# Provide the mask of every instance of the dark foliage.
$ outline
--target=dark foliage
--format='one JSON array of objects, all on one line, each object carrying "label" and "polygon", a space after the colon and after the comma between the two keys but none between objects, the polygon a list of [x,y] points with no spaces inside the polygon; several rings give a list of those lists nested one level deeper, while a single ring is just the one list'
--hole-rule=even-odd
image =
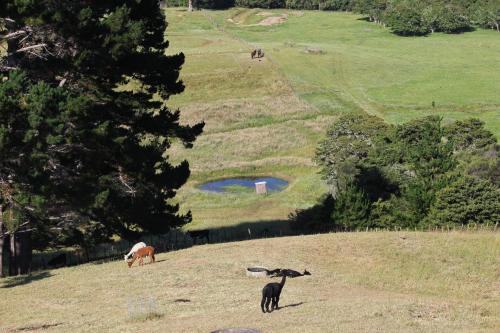
[{"label": "dark foliage", "polygon": [[[335,198],[328,196],[322,199],[319,204],[309,209],[298,211],[290,217],[293,228],[301,231],[352,230],[378,227],[392,229],[398,227],[422,228],[431,225],[479,223],[499,223],[499,189],[500,170],[499,147],[494,136],[484,128],[484,124],[476,119],[458,121],[443,127],[439,117],[427,117],[396,126],[381,126],[362,115],[356,122],[355,116],[339,118],[327,133],[327,139],[319,144],[317,161],[326,174],[334,175],[338,181],[341,175],[345,185],[332,188]],[[349,167],[344,166],[347,160]]]},{"label": "dark foliage", "polygon": [[[179,123],[180,113],[166,107],[165,103],[171,95],[181,93],[185,87],[179,79],[179,72],[184,60],[184,54],[166,55],[165,18],[156,0],[135,1],[3,0],[0,6],[0,14],[7,37],[8,49],[0,64],[4,77],[0,86],[0,176],[3,206],[15,212],[16,221],[11,228],[29,218],[36,229],[37,246],[69,244],[94,244],[115,235],[132,239],[142,232],[159,233],[189,222],[191,215],[178,215],[178,206],[168,203],[191,174],[187,160],[178,165],[170,165],[166,152],[174,141],[190,147],[202,131],[203,123],[188,127]],[[116,89],[128,84],[135,90]]]},{"label": "dark foliage", "polygon": [[[199,9],[226,9],[234,6],[235,4],[235,0],[193,0],[193,7]],[[183,5],[186,6],[186,4]]]}]

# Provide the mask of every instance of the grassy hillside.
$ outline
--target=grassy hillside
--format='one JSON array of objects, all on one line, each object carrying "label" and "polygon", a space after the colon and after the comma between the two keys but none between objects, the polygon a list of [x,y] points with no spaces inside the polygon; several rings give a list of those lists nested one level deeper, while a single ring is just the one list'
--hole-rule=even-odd
[{"label": "grassy hillside", "polygon": [[[498,93],[500,78],[500,40],[496,32],[481,30],[460,35],[434,34],[428,37],[406,38],[395,36],[386,29],[362,20],[354,14],[329,12],[246,9],[233,8],[225,11],[197,11],[190,13],[181,9],[167,9],[168,26],[167,37],[171,44],[170,52],[185,52],[186,60],[181,76],[187,87],[185,93],[173,97],[169,104],[182,110],[183,120],[189,122],[206,121],[206,131],[190,152],[174,149],[171,155],[177,160],[188,158],[194,175],[178,198],[183,208],[192,210],[194,221],[188,228],[222,227],[264,221],[284,220],[292,210],[311,206],[326,189],[311,159],[317,143],[323,136],[328,125],[341,113],[362,110],[379,116],[392,123],[399,123],[421,115],[440,114],[448,121],[473,116],[481,118],[496,135],[500,136],[500,97]],[[291,182],[285,192],[260,197],[247,193],[226,195],[203,193],[196,186],[204,181],[241,175],[248,176],[279,176]],[[287,14],[284,24],[267,26],[259,24],[263,19]],[[250,59],[250,51],[255,47],[262,47],[267,55],[262,60]]]},{"label": "grassy hillside", "polygon": [[[159,255],[155,264],[128,269],[123,261],[101,264],[90,264],[34,274],[31,278],[19,277],[0,280],[0,332],[142,332],[206,332],[225,327],[253,327],[269,332],[498,332],[500,307],[500,235],[492,233],[443,233],[385,232],[381,233],[345,233],[257,240],[235,243],[199,246],[185,250]],[[252,265],[263,265],[271,268],[284,267],[300,270],[307,268],[312,276],[287,280],[280,302],[282,309],[270,314],[262,314],[259,307],[261,287],[275,279],[246,277],[244,268]],[[154,305],[154,313],[147,320],[145,315],[137,316],[136,306],[142,302]]]}]

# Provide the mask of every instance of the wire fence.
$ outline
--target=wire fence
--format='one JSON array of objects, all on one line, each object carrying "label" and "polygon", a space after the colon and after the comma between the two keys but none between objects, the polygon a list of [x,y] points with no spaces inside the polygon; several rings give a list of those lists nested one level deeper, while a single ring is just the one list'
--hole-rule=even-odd
[{"label": "wire fence", "polygon": [[[257,229],[253,231],[249,228],[244,229],[232,230],[221,229],[203,230],[183,232],[180,230],[174,230],[162,235],[149,235],[145,236],[140,240],[147,244],[154,247],[156,253],[166,252],[188,248],[192,246],[210,243],[220,243],[253,239],[288,236],[293,234],[288,230],[274,229]],[[34,271],[78,265],[91,262],[103,262],[115,260],[123,260],[125,255],[130,251],[134,243],[126,241],[117,241],[117,242],[101,244],[91,249],[86,250],[79,248],[64,249],[52,251],[38,252],[33,253],[31,270]]]},{"label": "wire fence", "polygon": [[[243,228],[235,230],[215,229],[184,232],[180,230],[173,230],[166,234],[145,236],[140,240],[155,248],[155,252],[160,253],[183,249],[196,245],[211,243],[220,243],[265,238],[299,235],[305,233],[295,232],[287,228],[268,228],[260,229]],[[33,253],[32,271],[42,270],[77,265],[90,262],[103,262],[115,260],[123,260],[125,254],[127,254],[134,244],[127,241],[119,241],[112,243],[101,244],[91,250],[85,251],[81,249],[68,249],[56,251]],[[451,232],[499,232],[499,223],[495,224],[476,224],[441,226],[428,226],[424,228],[403,228],[399,227],[389,228],[360,228],[356,230],[330,230],[324,232],[386,232],[390,231],[405,232],[438,232],[442,233]]]}]

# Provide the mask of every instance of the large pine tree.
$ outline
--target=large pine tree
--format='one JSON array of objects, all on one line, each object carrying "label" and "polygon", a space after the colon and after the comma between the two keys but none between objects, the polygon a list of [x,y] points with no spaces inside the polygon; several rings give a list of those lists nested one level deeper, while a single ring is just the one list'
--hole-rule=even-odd
[{"label": "large pine tree", "polygon": [[173,167],[168,161],[168,149],[175,140],[189,148],[203,129],[203,123],[189,126],[179,124],[179,111],[170,111],[164,104],[171,95],[181,93],[185,87],[179,79],[179,71],[184,61],[184,54],[166,55],[168,43],[165,39],[166,20],[157,0],[1,0],[0,7],[0,73],[0,86],[0,207],[14,217],[7,227],[12,232],[28,221],[34,230],[34,239],[39,247],[69,243],[90,243],[104,240],[114,235],[131,239],[144,232],[160,233],[189,222],[191,215],[178,215],[178,206],[168,203],[191,174],[187,161]]}]

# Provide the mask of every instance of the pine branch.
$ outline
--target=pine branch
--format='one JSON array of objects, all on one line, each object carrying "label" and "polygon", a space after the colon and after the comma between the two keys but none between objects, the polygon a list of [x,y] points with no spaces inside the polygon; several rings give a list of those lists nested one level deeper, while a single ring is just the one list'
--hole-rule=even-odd
[{"label": "pine branch", "polygon": [[42,44],[38,44],[30,46],[24,47],[15,51],[15,53],[19,53],[28,51],[34,49],[40,48],[42,47],[44,48],[48,45],[44,43],[40,43]]},{"label": "pine branch", "polygon": [[0,35],[0,40],[8,40],[17,38],[23,35],[25,35],[28,33],[24,30],[17,30],[19,31],[12,32],[5,35]]}]

